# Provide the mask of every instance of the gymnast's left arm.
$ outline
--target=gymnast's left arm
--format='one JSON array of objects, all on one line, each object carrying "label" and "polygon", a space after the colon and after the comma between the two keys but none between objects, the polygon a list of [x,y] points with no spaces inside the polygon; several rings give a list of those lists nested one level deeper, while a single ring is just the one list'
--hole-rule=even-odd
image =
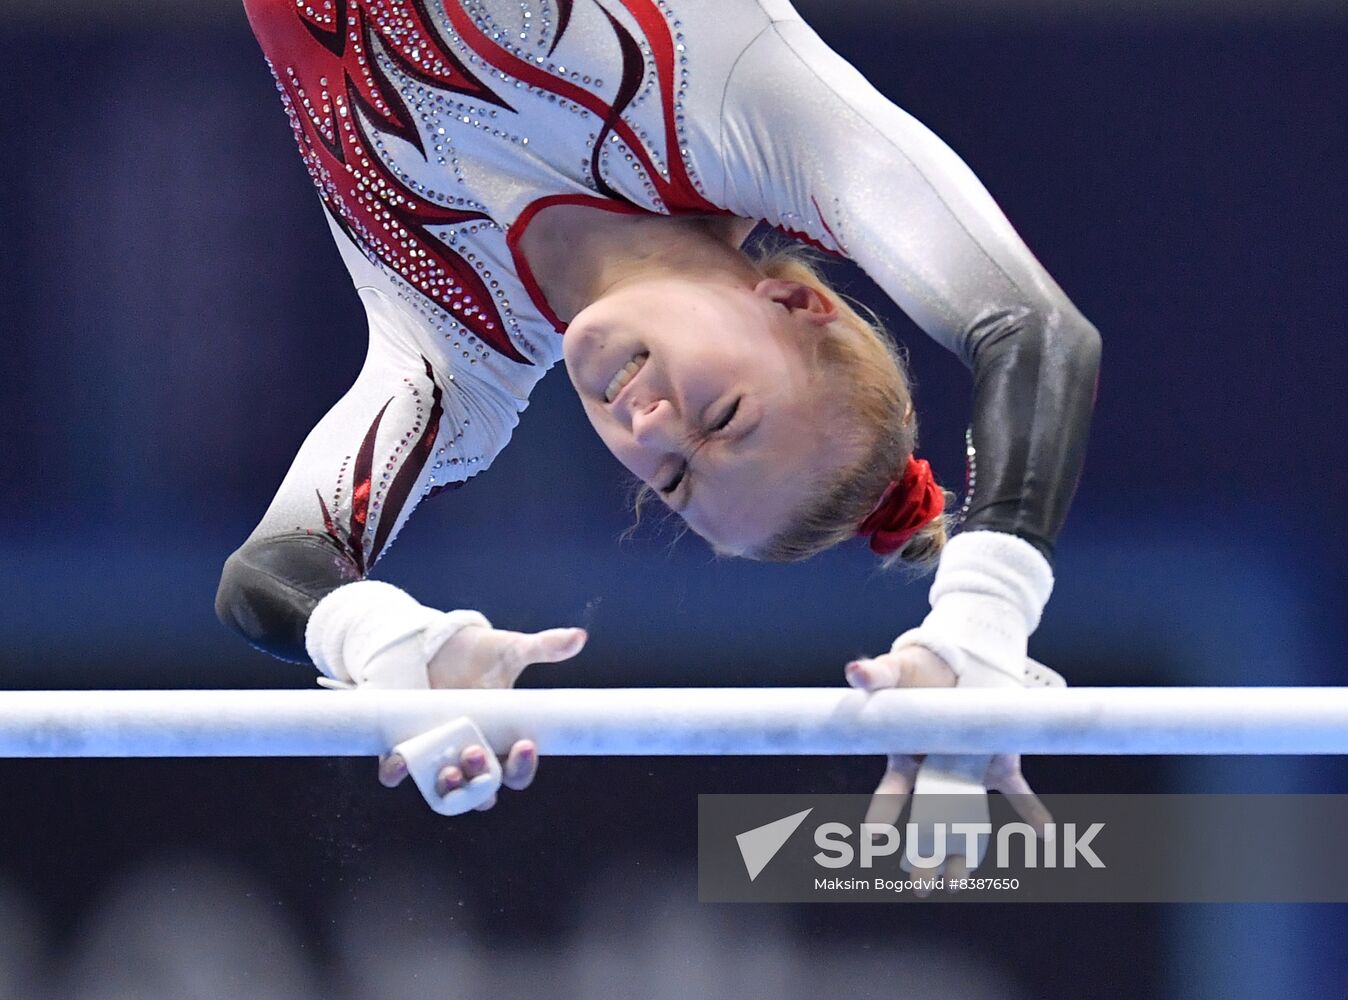
[{"label": "gymnast's left arm", "polygon": [[[1028,638],[1037,626],[1053,586],[1053,549],[1081,473],[1100,360],[1100,337],[1033,256],[970,168],[932,132],[885,97],[787,8],[743,55],[727,91],[722,136],[728,171],[726,206],[740,214],[767,218],[855,261],[927,334],[958,355],[973,372],[973,410],[970,434],[976,478],[961,531],[944,548],[930,594],[931,610],[921,625],[896,639],[891,655],[914,645],[942,658],[963,686],[1024,686]],[[988,758],[928,758],[915,791],[982,791]],[[902,681],[889,656],[880,660],[892,683]]]}]

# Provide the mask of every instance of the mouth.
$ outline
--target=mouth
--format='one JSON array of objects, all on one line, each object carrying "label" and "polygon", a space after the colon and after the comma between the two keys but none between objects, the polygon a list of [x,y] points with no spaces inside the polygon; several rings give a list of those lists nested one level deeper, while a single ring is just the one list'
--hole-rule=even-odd
[{"label": "mouth", "polygon": [[639,352],[632,357],[611,379],[604,391],[603,397],[606,404],[612,404],[641,369],[649,357],[649,352]]}]

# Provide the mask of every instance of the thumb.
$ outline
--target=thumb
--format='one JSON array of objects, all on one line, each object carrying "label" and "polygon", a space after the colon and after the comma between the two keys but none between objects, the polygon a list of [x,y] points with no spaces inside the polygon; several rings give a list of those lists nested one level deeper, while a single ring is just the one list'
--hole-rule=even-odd
[{"label": "thumb", "polygon": [[580,628],[554,628],[531,634],[521,634],[511,648],[509,662],[513,682],[528,665],[538,663],[552,663],[572,658],[580,652],[588,639],[587,630]]},{"label": "thumb", "polygon": [[537,633],[530,637],[533,641],[526,663],[547,663],[570,659],[579,653],[588,639],[588,632],[582,628],[554,628]]},{"label": "thumb", "polygon": [[860,658],[849,663],[845,669],[845,677],[848,684],[857,689],[868,692],[894,687],[899,684],[900,676],[899,662],[893,653],[874,658]]},{"label": "thumb", "polygon": [[869,659],[859,659],[847,665],[846,677],[849,684],[864,691],[874,691],[887,688],[948,687],[955,684],[955,675],[943,659],[923,646],[912,645]]}]

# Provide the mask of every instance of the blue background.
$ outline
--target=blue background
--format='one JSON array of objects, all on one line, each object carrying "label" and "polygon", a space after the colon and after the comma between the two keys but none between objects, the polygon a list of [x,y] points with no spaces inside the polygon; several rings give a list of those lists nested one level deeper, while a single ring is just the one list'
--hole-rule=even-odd
[{"label": "blue background", "polygon": [[[1085,475],[1060,550],[1055,594],[1031,651],[1079,684],[1342,684],[1348,526],[1342,434],[1348,425],[1348,316],[1343,293],[1348,147],[1343,101],[1348,20],[1341,13],[1053,16],[1032,9],[990,18],[840,11],[821,2],[800,7],[817,30],[887,95],[931,126],[972,165],[1041,260],[1104,335],[1104,368]],[[0,422],[5,533],[0,561],[0,662],[8,688],[305,687],[311,672],[256,655],[215,622],[211,603],[220,564],[258,519],[306,431],[351,382],[364,354],[364,323],[241,9],[96,23],[31,16],[0,40],[11,96],[0,110],[0,227],[7,245]],[[386,867],[413,856],[463,890],[474,951],[528,957],[529,985],[552,978],[551,956],[621,936],[618,896],[648,915],[692,890],[691,864],[697,791],[866,790],[878,775],[878,760],[544,762],[538,785],[488,814],[454,825],[429,816],[410,790],[379,790],[369,762],[0,762],[0,926],[7,897],[35,930],[33,976],[75,994],[128,883],[159,901],[174,873],[224,865],[220,896],[238,899],[244,882],[278,906],[323,995],[361,994],[329,912],[360,913],[360,893],[381,884],[389,907],[420,897]],[[926,588],[877,571],[861,544],[791,568],[715,560],[698,540],[652,524],[619,544],[631,517],[625,476],[591,433],[562,371],[542,382],[511,446],[486,475],[420,508],[376,572],[433,605],[478,607],[505,628],[586,624],[593,638],[580,660],[526,673],[528,685],[835,685],[852,655],[878,651],[923,614]],[[1255,997],[1343,980],[1343,913],[1335,907],[818,908],[735,910],[690,904],[676,917],[690,942],[719,921],[786,954],[844,954],[829,981],[872,989],[876,970],[974,956],[1007,996],[1079,995],[1086,976],[1106,995]],[[1091,760],[1029,761],[1027,770],[1040,791],[1338,790],[1348,781],[1340,760]],[[836,263],[831,276],[881,313],[911,354],[925,453],[945,482],[960,483],[970,387],[966,370],[917,331],[857,269]],[[699,963],[658,951],[632,975],[678,977]],[[587,922],[575,916],[583,888],[599,898]]]}]

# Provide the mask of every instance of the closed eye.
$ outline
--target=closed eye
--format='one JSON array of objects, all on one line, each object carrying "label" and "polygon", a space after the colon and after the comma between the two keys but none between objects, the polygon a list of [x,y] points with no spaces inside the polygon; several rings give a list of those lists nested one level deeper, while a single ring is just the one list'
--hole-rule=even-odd
[{"label": "closed eye", "polygon": [[[719,434],[728,429],[734,422],[740,408],[742,397],[738,397],[707,432],[711,434]],[[681,465],[673,478],[664,486],[660,488],[661,494],[667,497],[672,495],[684,480],[688,470],[688,464],[685,460]]]},{"label": "closed eye", "polygon": [[728,428],[733,422],[739,410],[741,398],[736,399],[718,422],[711,429],[711,433],[718,433]]},{"label": "closed eye", "polygon": [[664,486],[659,488],[660,493],[667,497],[672,495],[686,476],[688,466],[685,461],[680,466],[672,480]]}]

